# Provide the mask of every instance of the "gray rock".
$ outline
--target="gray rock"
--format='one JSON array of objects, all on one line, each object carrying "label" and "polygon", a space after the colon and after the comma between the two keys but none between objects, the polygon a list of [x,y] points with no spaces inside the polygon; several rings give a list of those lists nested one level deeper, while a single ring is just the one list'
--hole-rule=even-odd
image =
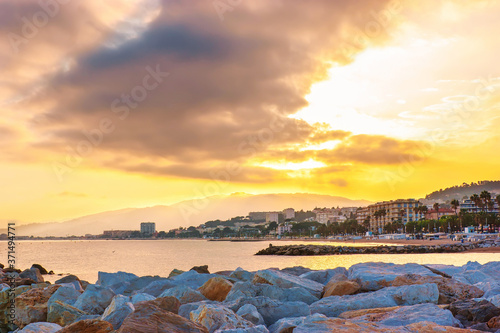
[{"label": "gray rock", "polygon": [[105,310],[101,318],[103,320],[108,322],[112,324],[115,330],[119,329],[123,322],[126,317],[136,309],[134,307],[130,301],[129,297],[121,295],[116,295],[113,299],[109,305]]},{"label": "gray rock", "polygon": [[243,318],[239,316],[229,309],[219,305],[203,305],[190,313],[190,319],[195,322],[204,326],[208,329],[210,333],[214,332],[218,330],[239,329],[239,328],[244,329],[253,327],[255,325]]},{"label": "gray rock", "polygon": [[226,298],[227,301],[233,301],[241,297],[251,297],[264,296],[284,302],[289,301],[300,301],[310,305],[318,300],[318,298],[314,296],[306,289],[297,287],[285,289],[273,285],[265,284],[253,284],[249,282],[236,282],[233,286]]},{"label": "gray rock", "polygon": [[226,329],[220,330],[218,330],[213,333],[269,333],[268,329],[263,325],[258,325],[260,326],[256,326],[248,328]]},{"label": "gray rock", "polygon": [[32,323],[26,326],[22,329],[16,332],[19,333],[54,333],[62,329],[60,325],[52,323],[44,322],[39,322],[35,323]]},{"label": "gray rock", "polygon": [[265,324],[264,320],[259,312],[255,306],[251,304],[247,304],[243,306],[236,312],[236,314],[249,321],[256,325],[261,325]]},{"label": "gray rock", "polygon": [[492,277],[490,275],[486,274],[479,270],[470,270],[466,271],[462,272],[464,273],[456,274],[452,278],[459,280],[459,281],[467,284],[474,285],[478,283],[485,283],[489,282],[492,283],[496,283],[496,280]]},{"label": "gray rock", "polygon": [[72,285],[70,286],[66,286],[66,285],[58,288],[54,294],[52,294],[52,295],[48,301],[47,305],[50,310],[51,303],[52,305],[55,301],[59,301],[65,303],[69,305],[74,305],[77,299],[82,293],[76,290],[75,289]]},{"label": "gray rock", "polygon": [[[187,286],[181,285],[176,287],[165,290],[159,297],[174,296],[179,300],[181,304],[196,302],[207,300],[205,296],[203,296],[198,290],[194,290]],[[203,274],[206,275],[208,274]]]},{"label": "gray rock", "polygon": [[169,279],[177,285],[187,286],[193,289],[196,289],[200,287],[204,284],[210,279],[218,275],[212,274],[204,274],[206,273],[200,274],[193,270],[191,270],[178,275]]},{"label": "gray rock", "polygon": [[390,287],[384,288],[375,292],[352,295],[340,296],[332,296],[324,298],[310,305],[311,313],[320,313],[330,317],[336,317],[343,312],[351,310],[390,307],[404,305],[413,305],[423,303],[432,303],[437,304],[439,296],[439,292],[436,284],[427,284],[417,285],[409,285],[398,287]]},{"label": "gray rock", "polygon": [[[269,332],[272,333],[278,333],[291,332],[293,328],[294,328],[302,324],[307,317],[303,316],[304,317],[299,317],[283,318],[279,320],[275,323],[269,327]],[[311,316],[318,316],[326,318],[327,317],[321,314],[315,314]]]},{"label": "gray rock", "polygon": [[47,321],[53,323],[63,326],[69,325],[78,320],[83,316],[88,314],[87,313],[61,301],[54,301],[51,305],[48,310]]},{"label": "gray rock", "polygon": [[134,274],[120,271],[115,273],[110,273],[98,271],[98,279],[96,283],[98,285],[106,287],[109,287],[119,283],[129,282],[133,280],[138,279],[138,276]]},{"label": "gray rock", "polygon": [[195,302],[191,303],[183,304],[179,307],[178,314],[179,315],[187,319],[190,319],[190,312],[195,310],[199,308],[200,306],[205,305],[213,305],[213,304],[222,306],[221,303],[214,301],[210,301],[209,300],[205,301]]},{"label": "gray rock", "polygon": [[38,268],[29,268],[31,269],[27,269],[20,273],[19,276],[21,278],[27,278],[32,280],[36,282],[36,283],[40,283],[44,282],[44,280]]},{"label": "gray rock", "polygon": [[134,294],[131,298],[131,303],[134,304],[143,301],[147,301],[154,300],[155,298],[155,297],[149,294],[145,293],[137,293],[139,294]]},{"label": "gray rock", "polygon": [[315,297],[320,298],[323,291],[323,285],[317,282],[307,279],[285,273],[279,271],[271,270],[260,270],[254,275],[253,283],[266,283],[277,286],[281,288],[287,288],[300,287],[305,289],[309,292]]},{"label": "gray rock", "polygon": [[77,276],[73,275],[69,275],[55,281],[55,284],[70,283],[76,281],[80,282],[80,280]]},{"label": "gray rock", "polygon": [[411,263],[402,265],[398,265],[390,263],[372,262],[362,263],[351,266],[348,271],[348,279],[355,281],[360,285],[362,291],[375,291],[385,287],[398,276],[409,274],[414,274],[424,276],[438,276],[430,271],[430,270],[420,265]]},{"label": "gray rock", "polygon": [[124,290],[124,295],[131,295],[131,294],[144,288],[151,284],[152,282],[164,279],[158,276],[144,276],[138,278],[134,280],[129,281],[129,283],[127,286]]},{"label": "gray rock", "polygon": [[324,285],[329,282],[332,277],[338,274],[342,274],[346,276],[347,276],[347,269],[343,267],[338,267],[334,269],[321,270],[308,272],[299,276],[303,278],[309,279],[315,281]]},{"label": "gray rock", "polygon": [[102,314],[106,308],[111,302],[115,294],[110,288],[105,287],[97,285],[89,285],[86,289],[84,293],[80,295],[74,304],[74,308],[75,307],[90,314]]},{"label": "gray rock", "polygon": [[298,276],[299,276],[306,273],[311,271],[311,269],[301,266],[295,266],[293,267],[288,267],[280,270],[280,271],[291,275]]},{"label": "gray rock", "polygon": [[135,293],[146,293],[151,295],[155,297],[158,297],[164,291],[167,289],[177,286],[177,284],[171,280],[169,279],[163,278],[152,282],[142,289],[141,289]]},{"label": "gray rock", "polygon": [[240,267],[237,268],[237,269],[232,272],[229,276],[230,278],[235,279],[242,281],[250,281],[253,279],[254,275],[254,274],[245,270]]}]

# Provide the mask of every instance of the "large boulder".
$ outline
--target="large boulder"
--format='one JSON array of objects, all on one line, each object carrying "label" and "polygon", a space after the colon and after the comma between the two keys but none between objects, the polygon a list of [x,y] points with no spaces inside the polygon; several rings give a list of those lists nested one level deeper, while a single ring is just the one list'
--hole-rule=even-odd
[{"label": "large boulder", "polygon": [[279,320],[269,327],[269,332],[272,333],[289,333],[293,332],[293,329],[303,323],[306,319],[307,318],[311,317],[316,318],[325,318],[327,317],[321,314],[313,314],[313,315],[306,317],[305,316],[301,317],[293,317],[283,318]]},{"label": "large boulder", "polygon": [[247,328],[227,329],[221,329],[214,332],[216,333],[269,333],[268,329],[263,325],[258,325],[260,326],[255,326]]},{"label": "large boulder", "polygon": [[130,295],[146,287],[152,283],[152,282],[164,279],[158,276],[145,276],[132,280],[128,281],[127,286],[124,288],[123,293],[125,295]]},{"label": "large boulder", "polygon": [[109,304],[110,304],[115,294],[110,288],[102,286],[96,285],[90,285],[86,288],[85,292],[80,295],[74,304],[74,308],[75,307],[90,314],[96,314],[101,315]]},{"label": "large boulder", "polygon": [[315,297],[320,298],[323,291],[324,286],[320,283],[314,281],[289,274],[283,272],[267,269],[269,270],[261,270],[256,273],[253,280],[253,283],[265,283],[277,286],[281,288],[287,288],[300,287],[305,289],[309,292]]},{"label": "large boulder", "polygon": [[154,300],[155,298],[155,297],[149,294],[145,293],[136,293],[138,294],[134,294],[131,298],[131,303],[134,304],[139,302],[146,301]]},{"label": "large boulder", "polygon": [[170,297],[160,297],[153,300],[147,301],[139,302],[134,306],[144,306],[147,304],[153,305],[158,307],[163,310],[171,312],[175,314],[178,314],[181,305],[177,298],[169,296]]},{"label": "large boulder", "polygon": [[24,278],[33,280],[36,283],[40,283],[44,282],[43,276],[41,274],[38,268],[33,268],[32,266],[32,268],[22,271],[19,275],[20,278]]},{"label": "large boulder", "polygon": [[475,283],[474,287],[481,289],[484,293],[482,297],[486,299],[496,295],[500,295],[500,283],[485,282]]},{"label": "large boulder", "polygon": [[320,313],[330,317],[336,317],[344,311],[374,308],[392,307],[400,305],[413,305],[423,303],[432,303],[437,304],[439,296],[439,292],[436,284],[423,284],[421,285],[415,285],[396,287],[389,287],[370,293],[363,293],[354,295],[338,296],[332,296],[324,298],[310,305],[310,309],[312,313]]},{"label": "large boulder", "polygon": [[239,316],[229,309],[219,305],[201,305],[198,309],[191,312],[190,317],[191,320],[206,327],[210,333],[211,333],[217,330],[238,329],[246,329],[255,326],[253,323]]},{"label": "large boulder", "polygon": [[55,302],[55,301],[59,301],[65,303],[69,305],[73,305],[81,294],[81,292],[77,291],[73,286],[69,286],[65,285],[64,286],[60,286],[52,295],[48,301],[47,305],[50,309],[51,304]]},{"label": "large boulder", "polygon": [[304,278],[312,280],[322,284],[325,284],[329,282],[334,276],[339,274],[347,276],[347,272],[346,268],[342,267],[336,267],[338,268],[325,270],[311,271],[300,275],[301,278]]},{"label": "large boulder", "polygon": [[341,281],[337,282],[331,281],[327,283],[324,289],[323,297],[351,295],[356,293],[361,289],[358,283],[354,281]]},{"label": "large boulder", "polygon": [[209,280],[198,289],[199,292],[209,300],[217,301],[221,302],[224,301],[227,295],[232,288],[233,284],[224,278],[220,277],[214,277]]},{"label": "large boulder", "polygon": [[59,333],[108,333],[114,332],[112,325],[108,322],[97,319],[84,319],[86,320],[81,320],[74,323],[65,327],[61,330],[56,332]]},{"label": "large boulder", "polygon": [[[460,321],[456,319],[450,311],[443,309],[436,305],[431,303],[424,303],[411,306],[405,306],[390,308],[385,312],[374,313],[374,312],[359,316],[348,318],[355,322],[371,322],[389,326],[402,326],[413,323],[422,321],[433,322],[440,325],[447,326],[462,327]],[[343,317],[342,313],[339,317]]]},{"label": "large boulder", "polygon": [[251,322],[256,325],[261,325],[265,324],[264,320],[261,314],[260,314],[255,306],[251,304],[247,304],[243,306],[236,312],[236,314],[245,319]]},{"label": "large boulder", "polygon": [[391,286],[398,287],[396,286],[411,285],[429,283],[434,283],[437,285],[439,292],[439,297],[438,304],[448,304],[460,300],[482,297],[484,292],[477,287],[462,283],[454,279],[445,278],[441,276],[423,276],[412,274],[406,274],[395,278],[391,283]]},{"label": "large boulder", "polygon": [[80,280],[77,276],[73,275],[67,275],[62,278],[55,281],[55,284],[71,283],[75,281],[81,282],[80,281]]},{"label": "large boulder", "polygon": [[424,276],[439,276],[433,273],[428,269],[420,265],[411,263],[402,265],[392,264],[393,263],[370,262],[366,263],[362,263],[351,266],[348,271],[348,279],[355,281],[361,286],[361,291],[375,291],[388,286],[398,276],[409,274],[414,274]]},{"label": "large boulder", "polygon": [[195,310],[199,308],[200,306],[209,304],[213,304],[220,305],[220,303],[219,302],[206,300],[207,301],[203,301],[190,303],[180,305],[178,312],[179,315],[189,320],[190,318],[190,312]]},{"label": "large boulder", "polygon": [[114,329],[119,329],[123,321],[128,315],[134,311],[134,305],[130,301],[129,297],[121,295],[118,295],[113,298],[111,302],[105,310],[101,318],[103,320],[111,323]]},{"label": "large boulder", "polygon": [[38,288],[29,290],[26,292],[21,294],[15,298],[15,307],[16,311],[15,313],[16,317],[14,321],[18,327],[23,327],[31,323],[40,322],[46,322],[47,320],[48,307],[47,303],[51,296],[55,293],[59,286],[55,285],[44,288]]},{"label": "large boulder", "polygon": [[292,266],[294,267],[289,267],[279,270],[282,272],[292,275],[299,276],[301,275],[313,271],[309,268],[308,268],[301,266]]},{"label": "large boulder", "polygon": [[130,282],[139,278],[138,276],[134,274],[121,271],[114,273],[110,273],[99,271],[98,274],[98,279],[96,283],[98,285],[106,287],[109,287],[114,285],[120,283],[122,284],[126,282]]},{"label": "large boulder", "polygon": [[196,271],[197,273],[204,274],[210,274],[210,273],[208,269],[208,265],[203,265],[201,266],[195,266],[191,268],[191,271]]},{"label": "large boulder", "polygon": [[262,296],[257,296],[259,297],[240,298],[233,302],[224,302],[223,305],[236,312],[243,306],[247,304],[251,304],[254,305],[262,316],[267,326],[274,324],[277,321],[283,318],[289,317],[306,316],[310,315],[311,313],[306,303],[300,302],[282,302]]},{"label": "large boulder", "polygon": [[473,300],[466,300],[464,301],[458,301],[450,304],[449,309],[458,320],[460,320],[465,327],[468,327],[475,324],[488,322],[492,317],[500,316],[500,309],[493,304],[486,300],[477,301]]},{"label": "large boulder", "polygon": [[49,308],[47,318],[47,322],[55,323],[63,327],[68,325],[76,321],[83,316],[88,314],[87,313],[63,302],[57,300],[52,302]]},{"label": "large boulder", "polygon": [[206,297],[202,295],[199,291],[191,289],[189,286],[176,286],[176,287],[165,290],[160,296],[161,297],[171,296],[175,297],[179,300],[181,304],[196,302],[206,300]]},{"label": "large boulder", "polygon": [[39,270],[40,274],[44,275],[48,274],[48,272],[44,267],[39,264],[34,264],[30,267],[33,268],[35,268]]},{"label": "large boulder", "polygon": [[177,285],[187,286],[193,289],[196,289],[200,287],[205,283],[212,278],[217,276],[215,274],[211,274],[199,273],[193,270],[190,270],[179,275],[175,276],[170,279],[172,281]]},{"label": "large boulder", "polygon": [[32,323],[26,326],[22,329],[18,331],[15,332],[17,333],[50,333],[61,332],[61,326],[57,325],[57,324],[45,322],[38,322],[36,323]]},{"label": "large boulder", "polygon": [[165,290],[172,288],[179,285],[170,279],[162,278],[163,279],[156,280],[150,283],[145,287],[144,288],[137,291],[136,293],[146,293],[151,295],[155,297],[157,297],[162,294]]},{"label": "large boulder", "polygon": [[135,304],[135,311],[125,319],[117,333],[208,333],[208,330],[203,326],[186,319],[169,311],[165,310],[150,302],[143,302]]},{"label": "large boulder", "polygon": [[495,283],[496,279],[490,275],[486,274],[480,270],[470,270],[466,271],[462,272],[464,273],[456,274],[452,277],[461,282],[473,285],[479,283],[483,283],[488,282]]},{"label": "large boulder", "polygon": [[311,304],[317,301],[319,299],[314,296],[308,291],[306,289],[297,287],[285,289],[273,285],[265,284],[255,284],[248,282],[236,282],[233,286],[226,298],[227,301],[233,301],[241,297],[251,297],[264,296],[284,302],[291,301],[299,301],[307,304]]},{"label": "large boulder", "polygon": [[240,267],[239,267],[231,273],[230,274],[229,276],[230,278],[242,281],[250,281],[253,279],[254,275],[254,274],[245,270]]}]

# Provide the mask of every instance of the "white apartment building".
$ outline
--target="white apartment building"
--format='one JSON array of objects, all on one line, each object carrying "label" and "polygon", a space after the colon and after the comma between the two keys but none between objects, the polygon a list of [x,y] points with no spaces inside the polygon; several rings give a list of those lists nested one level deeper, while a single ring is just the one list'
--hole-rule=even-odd
[{"label": "white apartment building", "polygon": [[275,222],[279,222],[279,212],[267,212],[266,215],[266,223]]},{"label": "white apartment building", "polygon": [[295,219],[295,210],[292,208],[288,208],[283,210],[284,219]]}]

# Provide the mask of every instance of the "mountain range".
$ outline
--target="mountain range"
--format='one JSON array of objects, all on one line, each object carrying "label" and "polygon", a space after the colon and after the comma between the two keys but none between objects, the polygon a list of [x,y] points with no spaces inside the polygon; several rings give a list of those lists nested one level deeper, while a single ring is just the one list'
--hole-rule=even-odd
[{"label": "mountain range", "polygon": [[235,193],[227,196],[215,196],[197,200],[184,201],[168,206],[163,205],[141,208],[130,208],[99,213],[78,218],[58,223],[36,223],[17,226],[16,231],[19,236],[54,236],[58,237],[75,235],[79,236],[87,234],[100,234],[105,230],[139,230],[141,222],[155,221],[157,231],[167,231],[174,228],[181,227],[197,226],[207,221],[219,219],[223,220],[238,216],[247,216],[250,211],[277,211],[292,207],[297,210],[311,210],[317,207],[352,207],[366,206],[372,202],[365,200],[352,200],[347,198],[335,196],[303,193],[287,194],[263,194],[255,195],[243,193]]}]

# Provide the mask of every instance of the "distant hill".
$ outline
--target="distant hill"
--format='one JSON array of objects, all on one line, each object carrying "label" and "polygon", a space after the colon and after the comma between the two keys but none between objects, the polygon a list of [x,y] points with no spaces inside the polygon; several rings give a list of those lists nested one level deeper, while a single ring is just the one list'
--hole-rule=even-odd
[{"label": "distant hill", "polygon": [[250,211],[276,211],[291,207],[297,209],[311,210],[317,207],[358,206],[366,206],[372,202],[364,200],[353,200],[342,197],[302,193],[288,194],[268,194],[256,195],[241,193],[237,193],[227,196],[217,196],[196,200],[185,201],[169,206],[162,205],[143,208],[130,208],[113,211],[108,211],[82,217],[59,223],[44,223],[30,224],[17,226],[16,230],[19,236],[61,236],[93,234],[100,234],[105,230],[138,230],[141,222],[150,221],[156,222],[157,231],[166,231],[179,227],[197,226],[207,221],[218,219],[222,220],[237,216],[247,216]]},{"label": "distant hill", "polygon": [[466,196],[469,197],[474,194],[479,194],[484,190],[495,193],[500,194],[500,181],[480,181],[476,183],[463,183],[463,184],[432,192],[425,197],[426,200],[442,201],[446,202],[455,199],[461,199]]}]

